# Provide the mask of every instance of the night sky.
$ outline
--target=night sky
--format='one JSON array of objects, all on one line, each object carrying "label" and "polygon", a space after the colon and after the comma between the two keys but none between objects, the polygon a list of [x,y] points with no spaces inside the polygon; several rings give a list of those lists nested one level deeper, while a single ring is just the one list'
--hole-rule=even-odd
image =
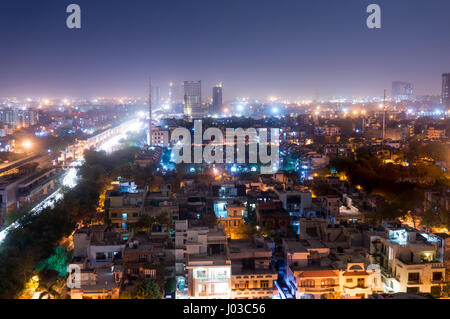
[{"label": "night sky", "polygon": [[[166,94],[168,81],[203,80],[204,97],[211,95],[210,87],[219,80],[224,81],[224,97],[245,96],[261,98],[271,96],[286,96],[306,98],[320,97],[381,95],[384,88],[389,90],[393,79],[414,82],[417,94],[441,94],[441,73],[450,72],[450,0],[172,0],[2,0],[0,6],[0,97],[37,97],[146,96],[146,78],[151,74],[155,85],[161,86],[162,93]],[[82,30],[71,30],[66,27],[66,6],[71,3],[80,4],[82,11]],[[366,25],[366,6],[371,3],[380,4],[382,11],[382,30],[369,30]]]}]

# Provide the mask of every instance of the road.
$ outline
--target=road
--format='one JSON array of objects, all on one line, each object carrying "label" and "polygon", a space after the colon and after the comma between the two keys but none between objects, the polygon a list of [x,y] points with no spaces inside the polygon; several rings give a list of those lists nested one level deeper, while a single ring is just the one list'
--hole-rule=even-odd
[{"label": "road", "polygon": [[[76,186],[78,182],[78,178],[77,175],[79,168],[84,162],[84,158],[80,157],[69,165],[64,174],[62,178],[62,186],[57,189],[50,195],[30,210],[30,214],[38,214],[44,209],[48,207],[53,207],[55,203],[63,198],[63,188],[72,188]],[[125,137],[127,132],[134,131],[138,131],[143,128],[141,122],[137,121],[135,125],[130,125],[130,128],[122,134],[112,136],[102,143],[96,150],[102,150],[108,152],[108,153],[116,150],[120,140]],[[20,224],[17,222],[15,222],[10,225],[0,232],[0,246],[5,238],[9,230],[14,229]]]}]

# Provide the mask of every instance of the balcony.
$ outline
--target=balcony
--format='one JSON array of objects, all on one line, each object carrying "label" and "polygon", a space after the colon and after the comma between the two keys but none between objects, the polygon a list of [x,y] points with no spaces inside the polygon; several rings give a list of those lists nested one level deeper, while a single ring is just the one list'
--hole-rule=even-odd
[{"label": "balcony", "polygon": [[232,288],[231,290],[234,292],[270,292],[278,289],[275,288],[273,287],[262,288],[262,287],[260,288]]},{"label": "balcony", "polygon": [[343,286],[344,289],[368,289],[368,286],[364,285],[357,285],[353,286]]},{"label": "balcony", "polygon": [[421,285],[422,283],[422,281],[420,280],[408,280],[407,285]]},{"label": "balcony", "polygon": [[228,293],[223,293],[205,292],[199,292],[198,295],[200,297],[220,298],[226,298],[228,297]]},{"label": "balcony", "polygon": [[396,261],[399,262],[400,265],[407,268],[412,266],[425,265],[431,265],[431,268],[435,268],[433,269],[440,268],[444,268],[444,264],[440,262],[437,260],[433,260],[429,261],[425,260],[421,260],[420,262],[413,262],[410,260],[406,260],[402,258],[396,258]]},{"label": "balcony", "polygon": [[195,278],[197,281],[202,282],[228,282],[228,281],[230,277],[224,276],[217,276],[215,277],[199,277]]},{"label": "balcony", "polygon": [[264,298],[276,295],[278,293],[278,289],[274,288],[251,288],[247,289],[232,289],[232,296],[239,299],[240,298]]},{"label": "balcony", "polygon": [[333,292],[337,286],[338,285],[327,285],[327,286],[301,287],[297,288],[300,293],[320,293]]}]

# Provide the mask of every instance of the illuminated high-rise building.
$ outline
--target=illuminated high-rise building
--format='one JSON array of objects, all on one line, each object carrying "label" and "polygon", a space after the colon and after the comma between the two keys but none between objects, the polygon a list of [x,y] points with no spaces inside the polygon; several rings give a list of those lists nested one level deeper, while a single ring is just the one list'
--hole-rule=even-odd
[{"label": "illuminated high-rise building", "polygon": [[19,127],[28,127],[37,124],[38,120],[38,113],[32,110],[24,109],[5,108],[0,110],[0,124],[9,126],[14,127],[18,126]]},{"label": "illuminated high-rise building", "polygon": [[184,115],[187,116],[198,117],[202,117],[203,115],[201,91],[201,81],[194,82],[184,81]]},{"label": "illuminated high-rise building", "polygon": [[174,91],[173,93],[174,86],[173,82],[170,82],[169,85],[168,97],[168,101],[170,104],[174,103]]},{"label": "illuminated high-rise building", "polygon": [[161,100],[161,91],[160,87],[156,86],[154,87],[152,87],[152,104],[156,106],[156,107],[160,106]]},{"label": "illuminated high-rise building", "polygon": [[414,93],[414,89],[413,84],[399,81],[395,81],[393,82],[392,83],[392,98],[397,101],[412,100]]},{"label": "illuminated high-rise building", "polygon": [[169,100],[171,104],[174,104],[183,103],[184,99],[184,95],[181,89],[181,85],[177,85],[176,83],[170,82],[169,85]]},{"label": "illuminated high-rise building", "polygon": [[213,87],[213,94],[212,113],[215,114],[220,114],[222,113],[223,101],[223,91],[222,82],[219,83],[219,84]]},{"label": "illuminated high-rise building", "polygon": [[450,73],[446,73],[442,75],[442,104],[445,106],[450,107]]}]

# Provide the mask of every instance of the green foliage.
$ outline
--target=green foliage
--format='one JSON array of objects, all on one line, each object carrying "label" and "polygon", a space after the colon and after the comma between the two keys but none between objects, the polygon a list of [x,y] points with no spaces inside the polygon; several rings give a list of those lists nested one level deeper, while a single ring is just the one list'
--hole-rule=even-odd
[{"label": "green foliage", "polygon": [[[377,215],[379,219],[386,218],[393,219],[405,216],[410,212],[423,207],[424,193],[424,189],[428,187],[448,187],[449,182],[440,168],[433,164],[427,163],[418,163],[407,167],[390,163],[386,164],[376,157],[371,155],[367,149],[358,149],[356,156],[356,160],[348,158],[338,157],[331,159],[330,166],[339,172],[345,173],[350,181],[354,185],[360,185],[366,192],[381,195],[387,200],[382,206],[378,208]],[[433,215],[425,212],[424,216],[426,223],[438,224],[441,219],[442,215]],[[418,146],[413,144],[413,149],[417,147],[426,147],[421,152],[429,152],[429,155],[439,156],[435,145],[427,146]]]},{"label": "green foliage", "polygon": [[39,299],[44,299],[44,297],[47,297],[47,299],[61,299],[61,294],[60,292],[62,284],[63,286],[63,281],[56,281],[51,284],[40,284],[38,288],[40,292],[39,297]]},{"label": "green foliage", "polygon": [[200,217],[200,221],[202,225],[207,226],[212,226],[217,225],[217,219],[215,215],[216,214],[211,213],[209,214],[202,214]]},{"label": "green foliage", "polygon": [[167,210],[163,210],[161,214],[156,217],[156,222],[160,225],[170,225],[170,221]]},{"label": "green foliage", "polygon": [[59,253],[55,251],[61,239],[70,235],[77,224],[95,216],[99,195],[110,182],[108,175],[116,163],[122,163],[134,159],[134,151],[127,150],[112,154],[109,158],[105,153],[90,151],[86,152],[86,162],[80,170],[81,180],[76,187],[65,192],[63,199],[52,208],[46,208],[37,215],[24,215],[20,220],[18,227],[9,231],[0,248],[0,298],[15,298],[22,290],[33,274],[34,269],[43,263],[58,271],[63,269],[64,257]]},{"label": "green foliage", "polygon": [[420,142],[411,142],[409,145],[409,149],[406,155],[406,158],[411,161],[417,160],[421,158],[427,158],[431,159],[435,161],[444,161],[448,160],[450,153],[450,146],[439,142],[422,143]]},{"label": "green foliage", "polygon": [[170,278],[166,281],[165,285],[165,289],[164,289],[166,294],[173,294],[176,290],[176,286],[177,282],[176,278]]},{"label": "green foliage", "polygon": [[161,299],[162,295],[161,290],[157,283],[155,281],[146,279],[147,280],[143,280],[136,284],[132,291],[131,296],[133,299]]},{"label": "green foliage", "polygon": [[156,224],[156,219],[147,215],[142,215],[136,223],[135,227],[141,230],[147,230],[151,229],[154,224]]},{"label": "green foliage", "polygon": [[101,176],[105,174],[106,177],[111,176],[115,168],[125,165],[129,165],[133,164],[136,157],[139,152],[139,149],[135,147],[130,147],[125,149],[117,151],[108,155],[105,151],[97,152],[93,150],[89,150],[85,152],[85,156],[86,164],[80,170],[83,177],[88,178],[95,176]]},{"label": "green foliage", "polygon": [[257,233],[256,226],[252,224],[244,223],[246,224],[242,224],[235,229],[233,233],[238,238],[252,238],[257,235]]},{"label": "green foliage", "polygon": [[313,185],[312,189],[313,193],[317,196],[323,196],[328,195],[336,193],[335,192],[332,187],[328,184],[324,183],[317,183]]},{"label": "green foliage", "polygon": [[65,248],[62,246],[60,246],[55,249],[55,253],[53,254],[48,258],[40,262],[37,268],[39,271],[43,271],[45,269],[57,271],[58,275],[62,277],[66,275],[69,261],[69,257],[66,252]]},{"label": "green foliage", "polygon": [[448,210],[437,207],[437,209],[429,209],[424,211],[421,217],[421,224],[428,227],[442,227],[450,224],[450,213]]},{"label": "green foliage", "polygon": [[272,221],[268,220],[270,221],[266,221],[264,225],[261,230],[262,235],[266,237],[270,237],[273,238],[277,237],[277,233],[275,230],[275,226]]},{"label": "green foliage", "polygon": [[27,209],[17,209],[7,214],[3,227],[4,228],[10,225],[19,220],[29,213],[29,210]]}]

